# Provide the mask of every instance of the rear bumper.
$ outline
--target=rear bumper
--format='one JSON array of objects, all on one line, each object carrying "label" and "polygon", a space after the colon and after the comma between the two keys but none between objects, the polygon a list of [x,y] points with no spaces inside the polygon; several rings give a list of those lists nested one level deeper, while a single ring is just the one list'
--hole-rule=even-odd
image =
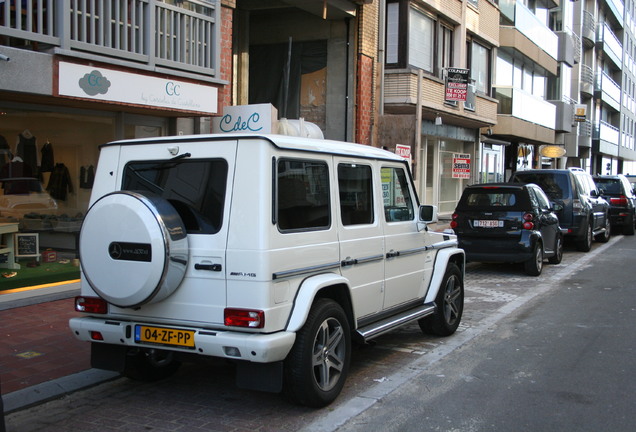
[{"label": "rear bumper", "polygon": [[[163,345],[148,344],[135,342],[134,337],[134,331],[135,325],[153,325],[146,323],[121,321],[91,317],[70,318],[69,326],[74,334],[79,340],[91,342],[139,348],[149,348],[162,349],[237,360],[243,360],[260,363],[268,363],[284,360],[294,344],[296,333],[283,331],[271,334],[242,333],[235,331],[221,331],[187,327],[180,327],[180,329],[194,331],[194,349]],[[96,340],[91,337],[91,332],[99,332],[104,340]]]},{"label": "rear bumper", "polygon": [[467,261],[490,262],[512,262],[514,263],[527,261],[533,258],[533,248],[536,241],[528,237],[524,239],[516,238],[505,238],[492,239],[474,238],[468,237],[459,240],[459,247],[464,249]]}]

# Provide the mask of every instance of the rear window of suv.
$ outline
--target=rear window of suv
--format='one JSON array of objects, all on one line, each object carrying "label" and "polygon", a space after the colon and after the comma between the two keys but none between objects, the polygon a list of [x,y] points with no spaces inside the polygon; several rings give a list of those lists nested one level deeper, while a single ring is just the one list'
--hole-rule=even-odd
[{"label": "rear window of suv", "polygon": [[540,187],[550,199],[564,199],[569,196],[569,185],[567,175],[566,173],[516,173],[513,178],[513,182],[534,183]]},{"label": "rear window of suv", "polygon": [[125,166],[122,190],[151,192],[169,201],[175,208],[181,217],[186,229],[189,234],[214,234],[221,229],[226,190],[228,167],[227,162],[221,159],[203,160],[183,160],[130,162]]},{"label": "rear window of suv", "polygon": [[527,204],[527,199],[524,200],[522,191],[508,191],[498,190],[476,189],[473,191],[465,191],[463,197],[460,202],[458,207],[467,208],[501,207],[510,208],[520,206],[525,200]]}]

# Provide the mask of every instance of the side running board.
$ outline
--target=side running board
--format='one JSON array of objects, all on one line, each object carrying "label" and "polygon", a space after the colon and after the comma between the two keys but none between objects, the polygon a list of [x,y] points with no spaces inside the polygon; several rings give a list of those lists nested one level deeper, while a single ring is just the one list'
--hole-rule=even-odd
[{"label": "side running board", "polygon": [[357,333],[362,337],[365,342],[397,328],[407,323],[421,319],[434,313],[436,308],[434,303],[425,304],[392,316],[357,329]]}]

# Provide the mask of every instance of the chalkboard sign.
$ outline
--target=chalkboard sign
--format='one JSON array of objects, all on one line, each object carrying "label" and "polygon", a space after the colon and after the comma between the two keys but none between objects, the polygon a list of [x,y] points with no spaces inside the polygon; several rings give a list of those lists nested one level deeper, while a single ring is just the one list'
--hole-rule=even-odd
[{"label": "chalkboard sign", "polygon": [[39,233],[19,233],[15,235],[15,240],[14,244],[15,250],[15,255],[17,258],[22,257],[39,257]]}]

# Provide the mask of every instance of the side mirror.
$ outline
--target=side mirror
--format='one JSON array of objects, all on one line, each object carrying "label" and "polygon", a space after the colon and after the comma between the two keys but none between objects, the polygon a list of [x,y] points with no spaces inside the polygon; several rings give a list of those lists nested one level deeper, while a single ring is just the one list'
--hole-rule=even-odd
[{"label": "side mirror", "polygon": [[555,212],[558,212],[563,210],[563,205],[557,203],[551,202],[550,205],[551,210]]},{"label": "side mirror", "polygon": [[438,210],[437,206],[431,205],[421,205],[419,209],[419,221],[426,223],[434,223],[438,221],[438,216],[437,212]]},{"label": "side mirror", "polygon": [[597,190],[593,190],[590,192],[590,196],[595,198],[599,196],[599,194]]}]

